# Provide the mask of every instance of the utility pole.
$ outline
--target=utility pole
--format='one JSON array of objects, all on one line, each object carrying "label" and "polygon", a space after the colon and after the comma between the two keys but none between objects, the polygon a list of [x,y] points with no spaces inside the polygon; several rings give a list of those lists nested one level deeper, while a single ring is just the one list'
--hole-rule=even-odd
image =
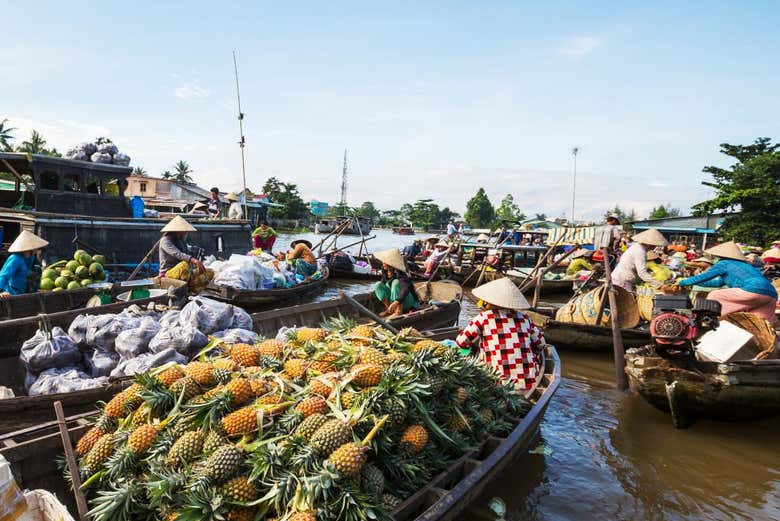
[{"label": "utility pole", "polygon": [[576,186],[577,166],[577,155],[580,150],[578,146],[574,146],[571,150],[574,159],[573,172],[572,200],[571,211],[571,224],[574,225],[575,219],[574,215],[575,209]]},{"label": "utility pole", "polygon": [[239,127],[240,133],[240,139],[239,144],[241,152],[243,186],[244,218],[249,219],[247,204],[247,185],[246,180],[245,157],[244,151],[245,143],[245,137],[243,131],[243,123],[244,115],[241,109],[240,93],[236,57],[235,51],[232,52],[233,56],[235,76],[237,97]]},{"label": "utility pole", "polygon": [[342,212],[346,212],[347,202],[347,182],[348,178],[347,155],[347,149],[345,149],[344,154],[342,175],[341,194],[340,207],[341,205]]}]

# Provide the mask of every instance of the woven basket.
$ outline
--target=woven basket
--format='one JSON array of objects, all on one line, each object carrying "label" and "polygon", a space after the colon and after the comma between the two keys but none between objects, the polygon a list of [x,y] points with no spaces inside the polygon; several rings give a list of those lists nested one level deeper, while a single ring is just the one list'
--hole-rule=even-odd
[{"label": "woven basket", "polygon": [[[605,287],[601,286],[574,298],[556,312],[556,320],[564,322],[595,325],[600,305],[605,291]],[[640,314],[635,297],[630,293],[619,287],[615,286],[619,325],[622,328],[633,328],[640,322]],[[609,325],[610,310],[605,308],[600,325]]]},{"label": "woven basket", "polygon": [[654,287],[649,286],[637,286],[637,304],[639,315],[643,321],[648,321],[652,320],[652,316],[654,304],[653,299],[656,292]]},{"label": "woven basket", "polygon": [[776,350],[777,335],[772,326],[767,320],[752,313],[748,312],[736,312],[723,316],[721,319],[729,322],[754,335],[754,342],[761,351],[755,358],[773,358]]}]

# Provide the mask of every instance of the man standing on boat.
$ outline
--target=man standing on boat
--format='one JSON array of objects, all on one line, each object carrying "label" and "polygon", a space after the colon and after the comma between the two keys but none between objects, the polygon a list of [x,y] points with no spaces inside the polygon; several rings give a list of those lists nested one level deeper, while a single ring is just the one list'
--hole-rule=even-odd
[{"label": "man standing on boat", "polygon": [[216,219],[220,217],[222,209],[222,203],[219,198],[219,190],[216,186],[210,189],[210,197],[207,203],[207,211],[210,219]]},{"label": "man standing on boat", "polygon": [[226,200],[231,201],[228,211],[228,219],[239,220],[243,218],[243,210],[242,206],[239,201],[239,197],[234,193],[229,193],[225,198]]},{"label": "man standing on boat", "polygon": [[374,257],[382,263],[382,280],[375,285],[375,296],[385,305],[385,311],[379,315],[390,317],[400,315],[418,307],[419,299],[415,291],[413,283],[409,277],[404,259],[398,248],[375,253]]},{"label": "man standing on boat", "polygon": [[454,220],[450,220],[450,221],[447,226],[447,231],[448,241],[449,239],[452,243],[453,242],[459,239],[459,235],[458,230],[454,224]]},{"label": "man standing on boat", "polygon": [[606,224],[602,226],[596,231],[596,235],[594,239],[594,251],[599,252],[605,247],[610,254],[615,254],[620,252],[620,245],[622,229],[619,220],[619,216],[613,213],[608,216],[606,220]]},{"label": "man standing on boat", "polygon": [[0,298],[6,298],[12,295],[20,295],[28,292],[28,278],[40,250],[49,244],[47,241],[28,231],[23,230],[10,246],[8,250],[10,254],[0,270]]},{"label": "man standing on boat", "polygon": [[542,332],[523,311],[531,307],[518,287],[509,279],[504,277],[475,288],[471,293],[479,300],[478,306],[484,310],[470,321],[457,337],[456,342],[459,347],[477,352],[481,359],[496,370],[505,380],[514,383],[520,391],[530,392],[536,387],[538,378],[543,371],[539,354],[545,342]]}]

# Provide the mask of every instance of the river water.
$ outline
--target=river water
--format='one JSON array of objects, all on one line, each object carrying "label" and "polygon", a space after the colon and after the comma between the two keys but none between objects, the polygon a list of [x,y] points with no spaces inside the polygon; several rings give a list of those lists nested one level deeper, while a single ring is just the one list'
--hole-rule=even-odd
[{"label": "river water", "polygon": [[[522,456],[491,484],[463,519],[495,520],[496,516],[487,507],[492,499],[499,498],[506,503],[508,520],[586,520],[595,519],[638,520],[780,520],[780,418],[746,423],[698,422],[685,431],[673,428],[669,416],[645,403],[641,397],[613,389],[614,372],[611,354],[597,355],[562,351],[561,356],[563,381],[542,422],[539,440],[530,452]],[[376,239],[369,242],[372,251],[406,245],[411,239],[378,229]],[[349,284],[335,283],[321,298],[333,297],[339,288],[352,292],[368,291],[370,284]],[[465,299],[460,323],[466,322],[477,312],[473,302]],[[291,237],[282,235],[278,243],[280,247],[289,243]],[[305,236],[315,244],[323,237],[310,234]],[[343,237],[338,244],[349,244],[351,238]]]}]

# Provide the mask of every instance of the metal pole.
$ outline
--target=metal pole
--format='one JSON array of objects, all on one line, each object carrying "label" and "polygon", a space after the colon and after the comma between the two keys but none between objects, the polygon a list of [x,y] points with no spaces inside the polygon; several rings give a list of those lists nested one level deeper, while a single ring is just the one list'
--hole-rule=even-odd
[{"label": "metal pole", "polygon": [[571,149],[574,157],[573,183],[572,192],[571,220],[571,224],[574,225],[575,219],[574,215],[575,209],[576,186],[577,164],[577,155],[579,151],[579,147],[575,147]]},{"label": "metal pole", "polygon": [[240,139],[239,143],[241,152],[242,169],[243,189],[244,215],[245,219],[249,219],[247,204],[247,188],[245,162],[245,155],[244,151],[245,143],[245,139],[243,131],[243,121],[244,115],[241,109],[240,93],[236,57],[235,51],[233,51],[234,70],[235,74],[237,98],[238,110],[238,117],[240,133]]}]

